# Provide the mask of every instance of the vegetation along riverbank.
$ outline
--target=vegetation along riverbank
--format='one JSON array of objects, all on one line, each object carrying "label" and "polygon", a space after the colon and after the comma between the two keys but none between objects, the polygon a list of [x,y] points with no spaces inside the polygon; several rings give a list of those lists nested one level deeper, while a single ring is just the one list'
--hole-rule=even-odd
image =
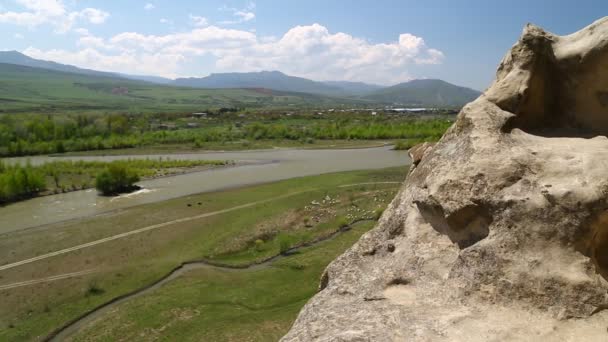
[{"label": "vegetation along riverbank", "polygon": [[131,174],[140,178],[155,178],[187,172],[203,170],[208,168],[224,166],[233,164],[233,161],[213,160],[186,160],[154,159],[130,159],[109,162],[89,161],[55,161],[38,166],[16,164],[12,165],[0,161],[0,205],[38,196],[60,193],[85,189],[94,187],[97,176],[110,168],[128,169]]}]

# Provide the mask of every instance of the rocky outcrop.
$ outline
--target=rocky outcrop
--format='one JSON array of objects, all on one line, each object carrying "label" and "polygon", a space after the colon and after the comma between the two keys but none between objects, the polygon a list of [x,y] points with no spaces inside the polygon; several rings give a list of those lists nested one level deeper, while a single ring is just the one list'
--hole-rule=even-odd
[{"label": "rocky outcrop", "polygon": [[322,278],[320,291],[303,309],[284,341],[608,341],[608,248],[608,61],[608,17],[574,34],[560,37],[530,25],[500,64],[496,80],[482,96],[462,109],[455,123],[435,146],[415,150],[418,162],[412,166],[406,183],[385,212],[377,227],[362,237],[358,243],[328,266]]}]

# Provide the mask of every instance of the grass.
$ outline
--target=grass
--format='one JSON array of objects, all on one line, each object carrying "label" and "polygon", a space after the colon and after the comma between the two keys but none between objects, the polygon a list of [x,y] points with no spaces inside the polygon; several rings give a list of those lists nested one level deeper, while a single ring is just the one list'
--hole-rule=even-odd
[{"label": "grass", "polygon": [[255,271],[233,272],[214,269],[201,269],[190,272],[152,293],[121,305],[118,310],[76,335],[74,341],[87,341],[152,339],[158,335],[167,340],[232,341],[276,341],[286,333],[307,300],[316,293],[321,273],[327,264],[355,242],[365,232],[372,227],[373,223],[358,224],[354,229],[334,239],[303,250],[297,254],[273,263],[271,267]]},{"label": "grass", "polygon": [[395,142],[394,149],[397,150],[408,150],[418,144],[425,142],[435,142],[439,140],[441,136],[433,136],[435,137],[421,138],[417,138],[398,140]]},{"label": "grass", "polygon": [[[115,297],[154,282],[181,262],[203,258],[236,265],[250,263],[281,252],[281,244],[298,245],[328,235],[339,229],[341,218],[353,215],[353,203],[368,216],[386,205],[397,191],[395,184],[362,185],[351,187],[338,187],[345,184],[393,181],[402,181],[405,171],[402,167],[380,170],[348,172],[301,178],[233,190],[189,196],[114,212],[98,217],[58,223],[38,230],[28,230],[5,234],[0,240],[0,260],[8,263],[159,223],[223,209],[291,193],[297,193],[292,196],[231,212],[180,223],[14,268],[2,272],[0,282],[5,284],[91,269],[93,273],[62,280],[0,291],[0,340],[12,341],[36,339],[84,312]],[[253,328],[259,339],[268,336],[278,336],[285,332],[301,306],[314,292],[321,272],[325,265],[354,241],[370,226],[359,226],[343,235],[279,261],[273,267],[254,273],[235,274],[209,270],[209,277],[196,273],[188,274],[185,280],[195,281],[195,285],[183,284],[184,290],[154,299],[163,309],[155,313],[136,309],[130,311],[134,324],[123,324],[107,316],[96,324],[108,324],[107,329],[91,326],[87,339],[112,340],[117,336],[135,336],[136,331],[150,333],[166,325],[177,328],[169,335],[181,339],[238,340]],[[191,310],[181,301],[198,292],[200,306]],[[199,326],[181,318],[198,316]],[[311,205],[312,201],[321,202],[327,195],[332,199],[321,205]],[[181,280],[166,286],[179,286]],[[97,291],[91,294],[92,283]],[[257,247],[256,240],[265,241]]]}]

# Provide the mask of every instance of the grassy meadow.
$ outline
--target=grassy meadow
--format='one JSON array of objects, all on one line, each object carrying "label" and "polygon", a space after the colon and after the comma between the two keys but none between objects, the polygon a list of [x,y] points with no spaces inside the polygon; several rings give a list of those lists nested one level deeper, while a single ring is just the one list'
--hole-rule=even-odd
[{"label": "grassy meadow", "polygon": [[[4,234],[0,240],[0,259],[5,264],[164,222],[211,213],[202,217],[164,226],[160,228],[4,270],[0,279],[0,295],[4,304],[0,308],[0,341],[39,340],[72,319],[116,297],[152,283],[183,262],[202,258],[231,265],[244,265],[276,255],[289,248],[330,236],[349,223],[361,218],[375,220],[395,194],[406,170],[401,167],[380,170],[347,172],[300,178],[220,192],[199,194],[122,210],[96,217],[64,222],[37,229]],[[258,341],[275,339],[286,332],[301,306],[315,293],[320,275],[325,266],[372,226],[374,222],[358,224],[334,238],[301,250],[294,255],[280,259],[262,269],[238,272],[210,269],[195,270],[151,293],[126,302],[109,314],[83,327],[75,340],[106,341],[121,338],[132,339],[142,334],[152,340],[161,330],[168,339],[233,341],[247,338]],[[6,285],[81,271],[90,272],[77,276],[14,287]],[[372,184],[392,181],[396,184]],[[251,207],[238,207],[249,203]]]}]

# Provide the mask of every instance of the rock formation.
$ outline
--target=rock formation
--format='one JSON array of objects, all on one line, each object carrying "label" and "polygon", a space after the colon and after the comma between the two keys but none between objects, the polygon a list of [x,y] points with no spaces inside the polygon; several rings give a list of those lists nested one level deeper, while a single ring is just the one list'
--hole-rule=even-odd
[{"label": "rock formation", "polygon": [[463,108],[455,123],[435,146],[424,146],[413,151],[415,160],[404,186],[385,212],[376,228],[362,237],[358,243],[328,266],[321,280],[320,291],[303,309],[284,341],[608,341],[608,205],[608,21],[605,17],[577,33],[560,37],[529,24],[522,36],[500,63],[496,80],[478,99]]}]

